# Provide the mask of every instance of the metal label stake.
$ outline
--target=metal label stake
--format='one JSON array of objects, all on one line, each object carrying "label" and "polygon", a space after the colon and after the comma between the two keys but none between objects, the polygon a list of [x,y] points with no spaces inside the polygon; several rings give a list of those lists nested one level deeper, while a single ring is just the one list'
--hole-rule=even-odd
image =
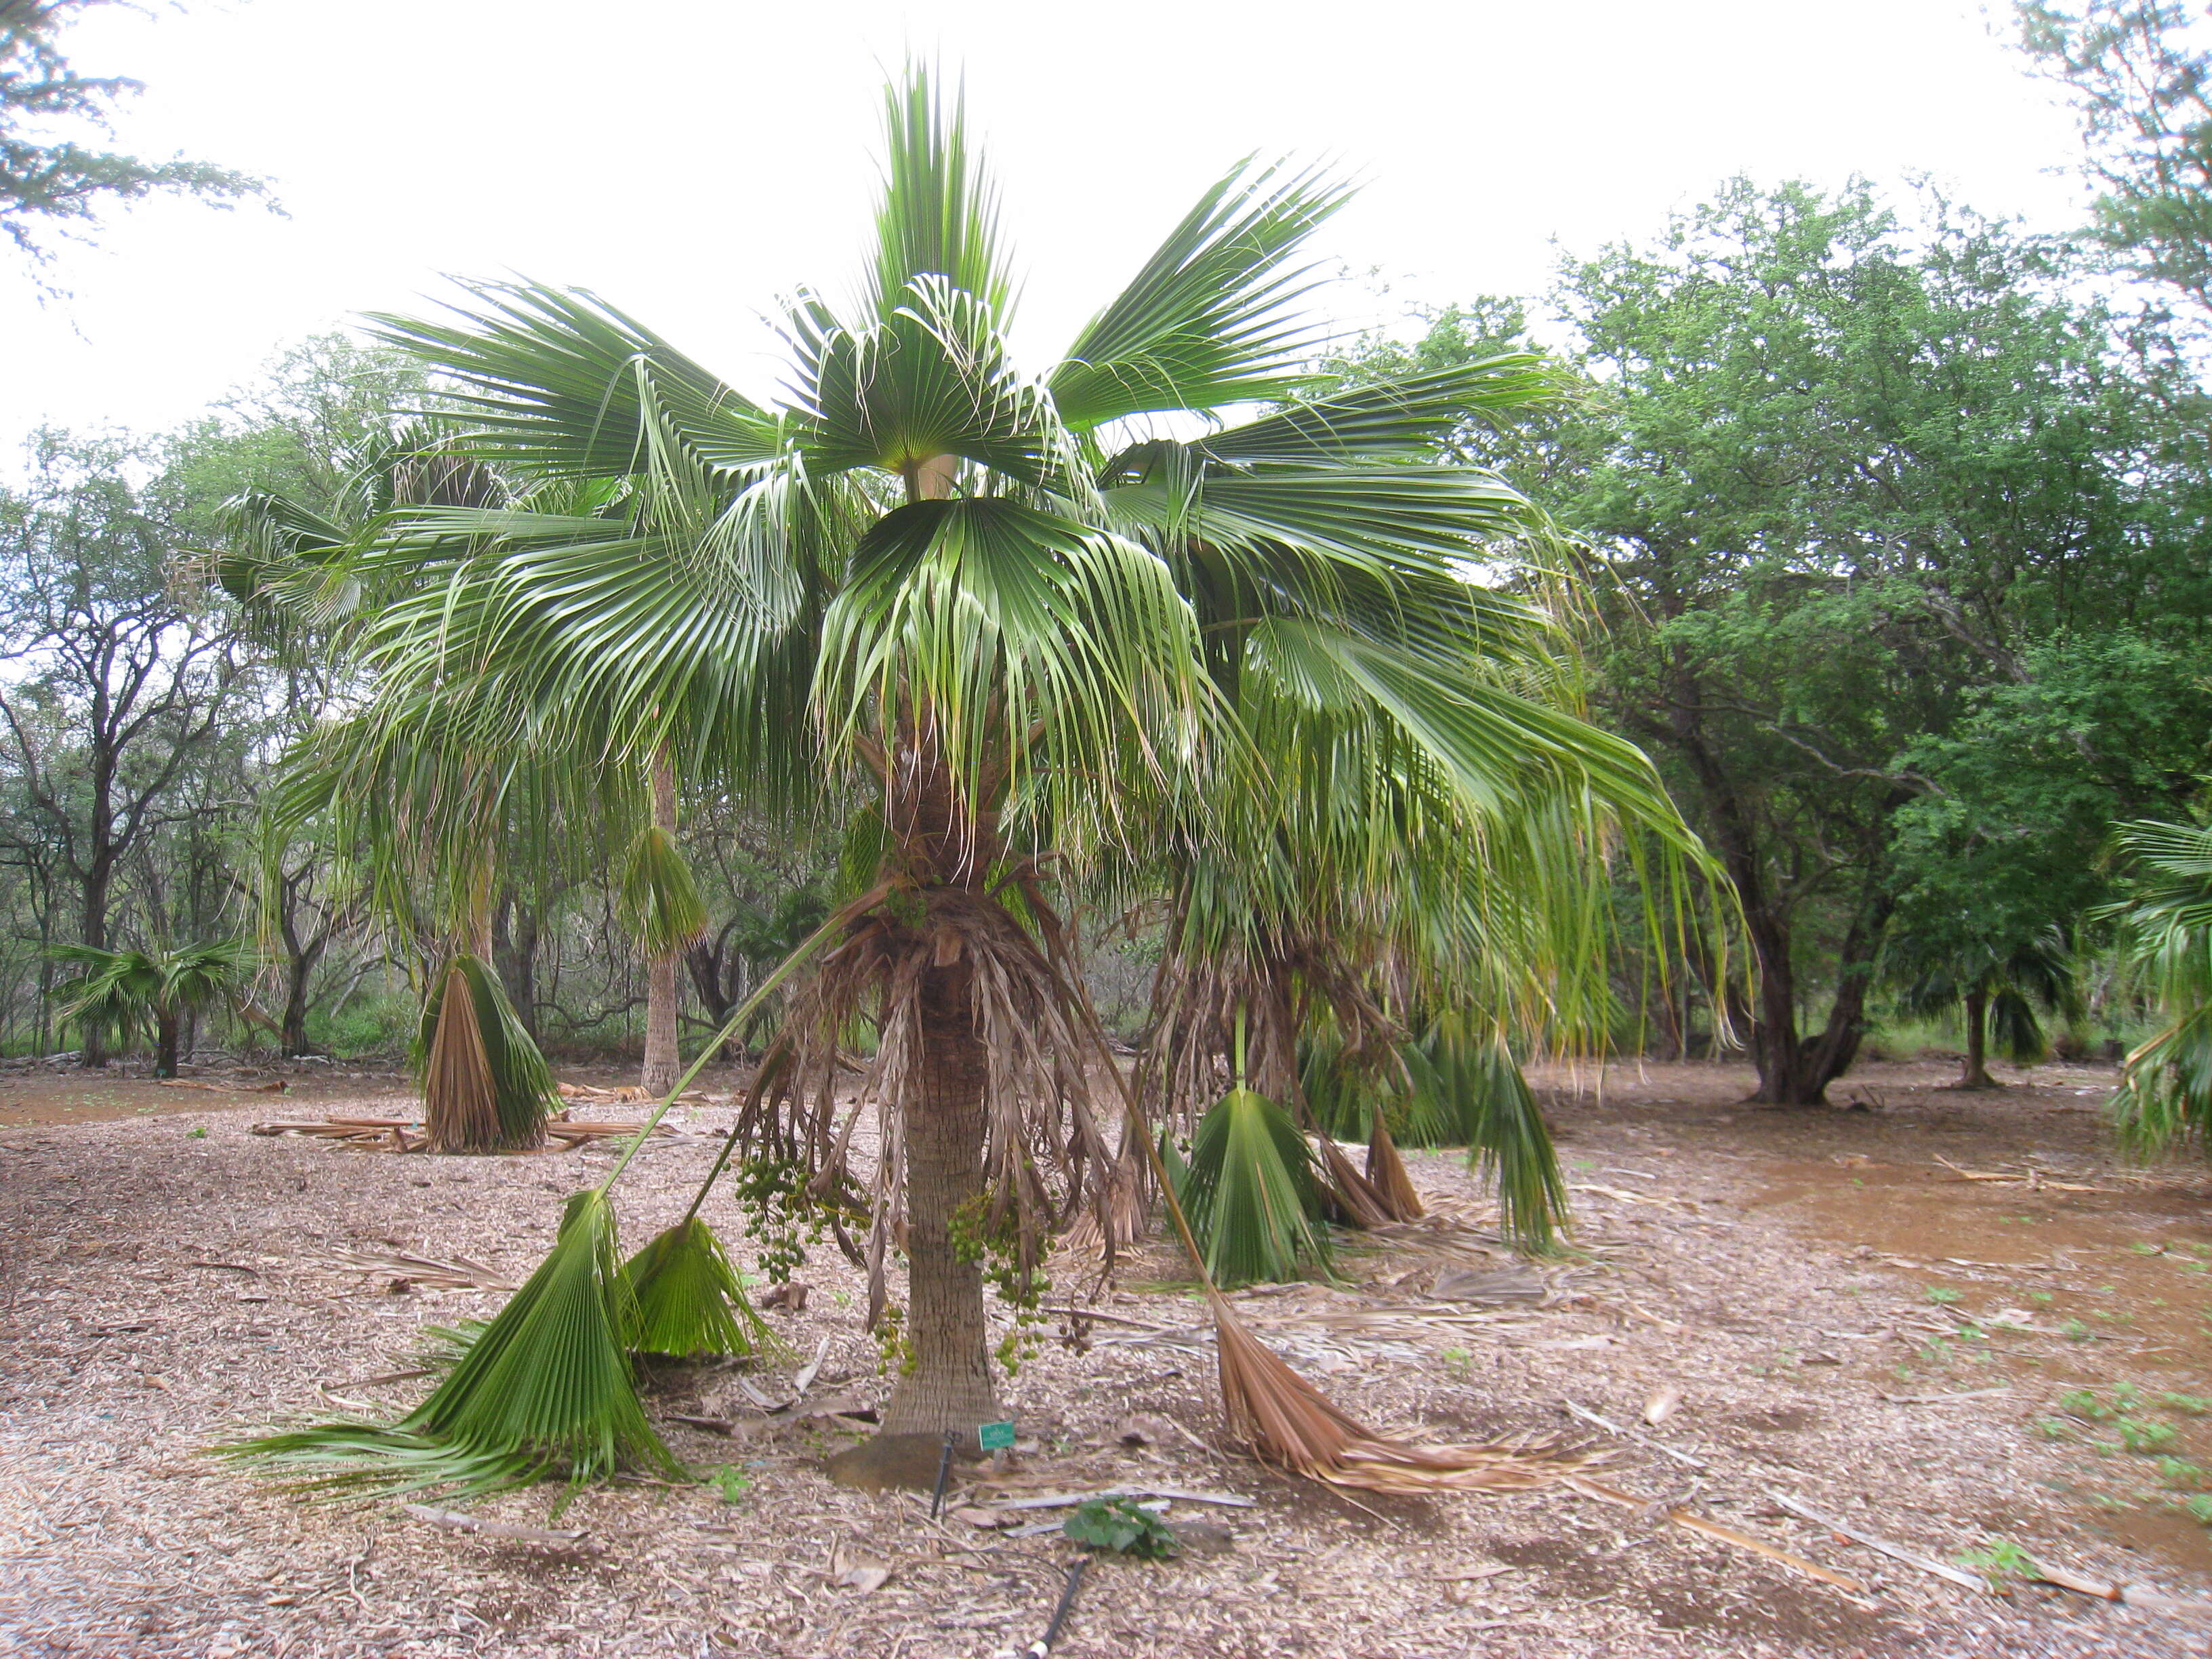
[{"label": "metal label stake", "polygon": [[946,1431],[945,1437],[939,1470],[937,1474],[929,1517],[934,1522],[939,1517],[957,1438],[957,1431]]}]

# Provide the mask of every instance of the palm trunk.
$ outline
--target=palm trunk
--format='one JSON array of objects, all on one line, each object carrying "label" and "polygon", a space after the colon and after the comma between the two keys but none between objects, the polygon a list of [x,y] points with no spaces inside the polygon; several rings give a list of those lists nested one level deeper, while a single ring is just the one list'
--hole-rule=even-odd
[{"label": "palm trunk", "polygon": [[1992,1089],[1999,1086],[1986,1068],[1987,994],[1980,991],[1968,992],[1964,1000],[1964,1015],[1966,1031],[1967,1051],[1958,1087],[1966,1090]]},{"label": "palm trunk", "polygon": [[971,1218],[983,1191],[982,1161],[988,1069],[984,1046],[974,1027],[965,964],[927,969],[921,990],[921,1060],[905,1116],[909,1289],[907,1329],[913,1350],[913,1369],[899,1379],[884,1411],[883,1432],[939,1435],[954,1431],[973,1453],[978,1425],[995,1419],[996,1401],[989,1361],[981,1261],[955,1247],[952,1226],[964,1206]]},{"label": "palm trunk", "polygon": [[156,1016],[156,1049],[153,1075],[159,1079],[173,1079],[178,1075],[180,1024],[179,1018],[173,1011],[158,1010]]},{"label": "palm trunk", "polygon": [[[904,1116],[909,1296],[907,1325],[914,1365],[896,1384],[882,1416],[884,1433],[957,1434],[968,1454],[979,1455],[976,1429],[996,1418],[980,1256],[955,1247],[954,1222],[965,1208],[969,1226],[980,1220],[989,1070],[985,1044],[975,1024],[969,963],[939,958],[922,969],[919,991],[919,1056]],[[931,733],[925,740],[930,753],[920,773],[929,781],[909,799],[908,810],[921,809],[897,828],[936,854],[931,860],[941,866],[949,849],[965,854],[954,865],[988,866],[965,834],[953,831],[955,796]],[[957,462],[943,455],[920,465],[908,480],[910,500],[949,496]]]},{"label": "palm trunk", "polygon": [[[678,950],[671,950],[653,957],[648,965],[648,991],[641,1086],[647,1094],[658,1099],[674,1089],[681,1073],[678,1044]],[[677,827],[675,783],[672,769],[664,757],[654,762],[652,780],[653,826],[673,836]]]},{"label": "palm trunk", "polygon": [[681,1074],[678,1041],[678,963],[675,955],[665,954],[653,957],[649,963],[646,1031],[641,1085],[646,1094],[658,1099],[674,1087]]}]

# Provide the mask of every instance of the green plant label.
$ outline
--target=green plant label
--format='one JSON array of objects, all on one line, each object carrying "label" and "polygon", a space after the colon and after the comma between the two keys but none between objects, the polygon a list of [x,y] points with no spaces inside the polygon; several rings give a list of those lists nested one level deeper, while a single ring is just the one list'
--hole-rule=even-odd
[{"label": "green plant label", "polygon": [[981,1425],[977,1432],[980,1447],[986,1451],[1010,1450],[1015,1443],[1015,1427],[1012,1420]]}]

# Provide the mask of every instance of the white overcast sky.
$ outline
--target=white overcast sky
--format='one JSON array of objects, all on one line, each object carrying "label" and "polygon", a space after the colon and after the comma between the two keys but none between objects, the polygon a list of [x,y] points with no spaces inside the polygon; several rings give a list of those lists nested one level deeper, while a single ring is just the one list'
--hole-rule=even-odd
[{"label": "white overcast sky", "polygon": [[[51,276],[74,296],[42,303],[13,263],[0,259],[0,447],[42,422],[158,428],[188,417],[291,342],[367,310],[422,308],[444,274],[526,276],[594,289],[744,386],[766,390],[775,375],[758,316],[800,280],[841,291],[864,233],[882,78],[912,52],[965,72],[971,118],[994,155],[1027,283],[1020,343],[1038,358],[1054,352],[1206,185],[1247,152],[1334,160],[1367,185],[1325,234],[1328,258],[1389,283],[1387,307],[1540,288],[1563,247],[1646,236],[1731,173],[1835,185],[1856,171],[1887,182],[1923,171],[1981,210],[2063,229],[2081,216],[2071,120],[1966,0],[1331,0],[947,1],[930,6],[831,0],[200,0],[183,12],[98,14],[68,37],[78,68],[148,82],[123,119],[118,143],[143,155],[188,154],[269,177],[289,216],[158,202],[113,218],[94,247],[67,251]],[[1332,302],[1347,319],[1373,315],[1375,296],[1355,282]]]}]

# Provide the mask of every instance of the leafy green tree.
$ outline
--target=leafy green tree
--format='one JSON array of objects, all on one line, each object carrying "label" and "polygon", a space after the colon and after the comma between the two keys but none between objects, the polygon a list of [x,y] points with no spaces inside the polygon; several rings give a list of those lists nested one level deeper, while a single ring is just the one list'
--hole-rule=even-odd
[{"label": "leafy green tree", "polygon": [[2049,0],[2015,0],[2019,44],[2041,72],[2065,88],[2081,123],[2088,173],[2102,191],[2093,210],[2095,233],[2106,246],[2145,276],[2172,284],[2207,308],[2212,308],[2212,42],[2203,31],[2203,14],[2174,0],[2087,0],[2082,4],[2057,4]]},{"label": "leafy green tree", "polygon": [[158,162],[89,147],[62,134],[73,126],[105,130],[116,102],[142,88],[126,77],[83,76],[70,66],[62,49],[60,33],[76,16],[115,0],[0,0],[0,232],[35,262],[52,257],[46,234],[89,223],[105,203],[133,201],[157,192],[191,196],[220,206],[266,194],[264,182],[231,170],[180,158]]},{"label": "leafy green tree", "polygon": [[1765,1101],[1814,1103],[1853,1060],[1865,1028],[1872,975],[1911,872],[1899,865],[1902,823],[1943,788],[1930,746],[2033,680],[2039,653],[2172,605],[2194,623],[2203,582],[2189,555],[2198,483],[2175,459],[2174,408],[2192,406],[2175,360],[2079,295],[2064,250],[1934,203],[1908,224],[1861,185],[1830,198],[1794,185],[1765,191],[1741,180],[1675,221],[1655,247],[1617,246],[1565,267],[1551,303],[1571,320],[1590,392],[1507,470],[1588,545],[1599,592],[1593,696],[1600,712],[1649,749],[1728,873],[1759,974],[1752,1001],[1726,1010],[1748,1035]]},{"label": "leafy green tree", "polygon": [[[176,544],[161,490],[132,479],[137,453],[117,441],[82,441],[49,432],[39,438],[28,482],[0,495],[0,659],[12,665],[10,683],[0,693],[9,797],[5,836],[45,854],[55,875],[74,890],[76,942],[96,950],[109,948],[114,893],[127,861],[157,833],[179,781],[219,747],[225,721],[245,714],[254,684],[223,616],[192,601],[173,579]],[[103,1064],[105,1052],[96,1039],[85,1045],[86,1065]]]},{"label": "leafy green tree", "polygon": [[179,1036],[189,1018],[240,995],[252,968],[252,953],[242,941],[223,941],[208,944],[110,950],[84,945],[56,946],[57,957],[79,969],[77,977],[58,988],[64,1017],[126,1043],[135,1041],[150,1024],[155,1039],[154,1076],[167,1079],[178,1075]]}]

